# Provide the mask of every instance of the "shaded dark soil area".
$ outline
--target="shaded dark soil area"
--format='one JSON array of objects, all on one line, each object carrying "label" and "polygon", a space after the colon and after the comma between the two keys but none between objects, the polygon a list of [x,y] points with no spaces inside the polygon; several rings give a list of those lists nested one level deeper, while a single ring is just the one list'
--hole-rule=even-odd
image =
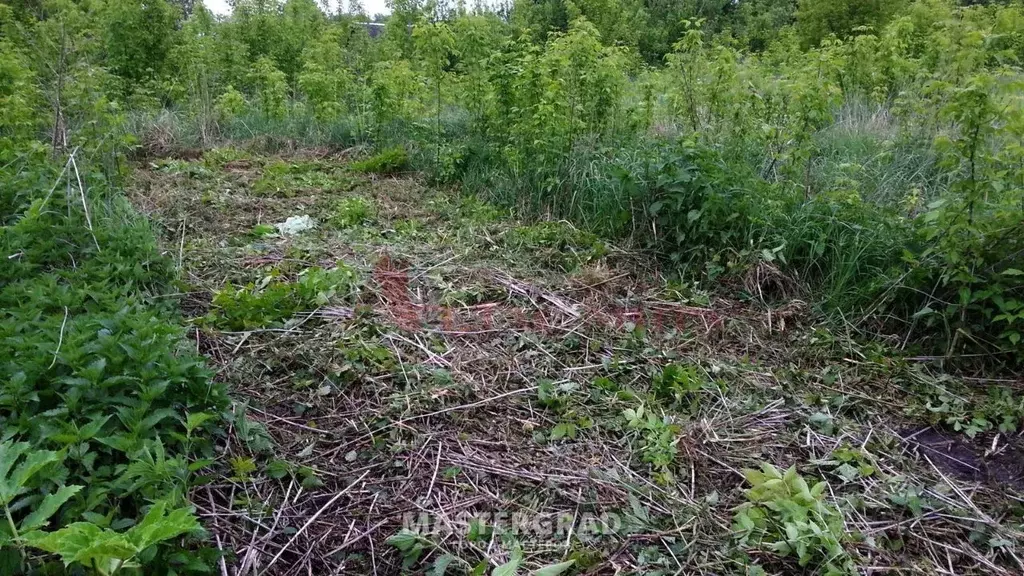
[{"label": "shaded dark soil area", "polygon": [[985,483],[995,488],[1011,488],[1024,491],[1024,441],[1019,434],[978,436],[973,440],[962,434],[957,435],[930,427],[923,429],[906,431],[905,439],[920,456],[928,460],[942,472],[963,480]]}]

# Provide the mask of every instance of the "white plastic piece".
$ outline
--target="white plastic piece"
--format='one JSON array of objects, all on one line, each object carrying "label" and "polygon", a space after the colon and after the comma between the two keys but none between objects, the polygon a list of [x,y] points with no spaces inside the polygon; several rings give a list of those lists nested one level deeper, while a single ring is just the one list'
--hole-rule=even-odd
[{"label": "white plastic piece", "polygon": [[287,218],[285,222],[274,224],[281,235],[292,236],[300,234],[306,231],[314,229],[316,225],[312,218],[307,215],[293,216]]}]

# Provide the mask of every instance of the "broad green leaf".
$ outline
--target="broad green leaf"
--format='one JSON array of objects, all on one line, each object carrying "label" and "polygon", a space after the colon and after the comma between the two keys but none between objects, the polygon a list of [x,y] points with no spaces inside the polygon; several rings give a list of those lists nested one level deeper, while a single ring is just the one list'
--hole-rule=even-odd
[{"label": "broad green leaf", "polygon": [[111,415],[109,415],[96,419],[84,426],[79,431],[79,440],[82,441],[91,439],[97,434],[111,417]]},{"label": "broad green leaf", "polygon": [[845,482],[852,482],[860,475],[858,469],[848,463],[845,463],[835,469],[835,471]]},{"label": "broad green leaf", "polygon": [[800,533],[798,529],[794,524],[790,523],[786,523],[784,527],[787,537],[790,542],[796,542],[800,537]]},{"label": "broad green leaf", "polygon": [[[31,446],[27,443],[21,443],[5,442],[0,444],[0,498],[3,498],[6,493],[13,492],[13,486],[8,484],[8,474],[15,463]],[[5,497],[4,502],[8,501]]]},{"label": "broad green leaf", "polygon": [[763,471],[767,477],[775,479],[782,479],[783,477],[782,473],[773,465],[769,463],[764,463],[762,466]]},{"label": "broad green leaf", "polygon": [[140,551],[160,542],[199,530],[201,526],[191,510],[187,508],[178,508],[164,515],[166,508],[166,502],[158,502],[150,510],[141,523],[130,529],[126,534],[126,538]]},{"label": "broad green leaf", "polygon": [[791,483],[795,481],[799,477],[796,469],[795,465],[794,465],[787,469],[783,476],[783,481],[787,483]]},{"label": "broad green leaf", "polygon": [[797,474],[794,467],[794,477],[791,481],[794,491],[801,496],[809,500],[812,498],[807,484],[803,477]]},{"label": "broad green leaf", "polygon": [[811,494],[813,498],[819,499],[823,493],[827,486],[826,482],[822,481],[823,482],[819,482],[811,488]]},{"label": "broad green leaf", "polygon": [[54,493],[46,496],[36,509],[23,520],[19,528],[21,532],[31,531],[42,527],[59,508],[83,488],[80,486],[63,486]]},{"label": "broad green leaf", "polygon": [[416,533],[406,529],[402,529],[401,531],[387,539],[386,542],[404,552],[411,549],[414,544],[419,541],[419,537]]},{"label": "broad green leaf", "polygon": [[746,512],[740,511],[735,517],[736,521],[742,529],[748,531],[753,530],[756,526],[753,521]]},{"label": "broad green leaf", "polygon": [[187,415],[185,427],[189,434],[201,426],[206,422],[214,418],[213,414],[202,412],[198,412]]},{"label": "broad green leaf", "polygon": [[53,533],[31,532],[22,537],[28,546],[59,555],[66,566],[78,562],[89,567],[94,561],[101,566],[109,566],[112,561],[128,561],[139,551],[122,535],[110,530],[101,529],[93,524],[79,521]]},{"label": "broad green leaf", "polygon": [[756,487],[763,483],[765,478],[765,474],[760,471],[752,469],[743,469],[742,474],[749,484]]},{"label": "broad green leaf", "polygon": [[912,317],[914,319],[920,318],[934,313],[936,311],[929,306],[925,306],[913,314]]},{"label": "broad green leaf", "polygon": [[46,466],[61,459],[56,452],[50,451],[35,451],[28,454],[28,455],[14,471],[6,482],[4,489],[4,494],[0,495],[0,499],[6,504],[23,489],[28,482],[30,478]]},{"label": "broad green leaf", "polygon": [[534,572],[534,576],[558,576],[571,568],[576,564],[576,559],[563,562],[543,567]]}]

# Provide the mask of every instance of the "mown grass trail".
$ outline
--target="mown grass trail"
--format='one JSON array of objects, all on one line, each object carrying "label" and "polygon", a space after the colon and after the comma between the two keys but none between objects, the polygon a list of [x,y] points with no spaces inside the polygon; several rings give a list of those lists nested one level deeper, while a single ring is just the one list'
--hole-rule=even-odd
[{"label": "mown grass trail", "polygon": [[[1019,435],[981,434],[975,440],[930,426],[974,405],[956,402],[951,381],[810,323],[807,307],[768,269],[759,269],[740,296],[726,297],[666,281],[649,258],[607,244],[562,222],[521,223],[488,204],[423,185],[413,174],[381,175],[351,170],[350,158],[310,152],[275,158],[221,148],[192,161],[158,160],[138,169],[128,192],[134,204],[161,227],[164,247],[180,265],[181,301],[197,345],[234,393],[236,421],[219,460],[225,475],[190,494],[232,573],[296,574],[488,573],[505,564],[524,572],[554,566],[583,573],[762,573],[905,573],[1019,574],[1021,456]],[[276,224],[307,215],[315,227],[294,235],[282,234]]]}]

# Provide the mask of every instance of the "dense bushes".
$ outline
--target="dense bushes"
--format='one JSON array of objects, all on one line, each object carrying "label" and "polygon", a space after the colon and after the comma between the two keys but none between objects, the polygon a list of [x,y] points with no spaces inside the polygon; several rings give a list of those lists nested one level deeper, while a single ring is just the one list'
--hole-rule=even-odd
[{"label": "dense bushes", "polygon": [[[173,269],[158,251],[151,231],[100,178],[85,177],[90,218],[86,220],[81,198],[50,191],[60,172],[39,159],[0,172],[4,191],[19,191],[3,201],[15,209],[13,218],[0,231],[0,371],[0,425],[4,432],[2,451],[11,459],[1,466],[0,480],[17,483],[16,491],[3,502],[15,523],[0,529],[0,544],[54,551],[69,559],[78,554],[68,548],[76,533],[92,545],[126,538],[140,545],[94,549],[84,560],[131,564],[161,555],[160,565],[187,572],[188,557],[149,547],[164,537],[151,541],[118,534],[146,516],[170,537],[199,528],[185,507],[188,486],[206,464],[197,459],[213,456],[209,434],[201,432],[219,418],[227,403],[224,386],[212,384],[210,370],[188,345],[170,307],[149,299],[161,293],[173,278]],[[25,466],[8,467],[17,460],[18,446],[31,451]],[[48,539],[37,531],[68,526],[61,536]],[[48,517],[30,522],[28,514],[43,507]],[[33,475],[30,463],[38,458],[39,467]]]},{"label": "dense bushes", "polygon": [[[171,301],[161,297],[171,286],[176,271],[159,251],[152,231],[110,182],[118,177],[118,150],[124,142],[115,130],[93,139],[90,132],[109,130],[121,121],[105,96],[67,104],[46,143],[39,140],[47,111],[41,73],[33,73],[24,53],[0,40],[0,74],[13,81],[0,87],[5,111],[0,126],[0,429],[0,500],[7,521],[0,522],[0,572],[22,573],[39,568],[54,574],[61,564],[40,552],[55,553],[70,570],[90,569],[100,574],[131,570],[144,562],[160,573],[187,573],[204,570],[211,555],[181,553],[182,536],[202,533],[185,497],[214,454],[211,435],[228,403],[225,388],[211,381],[212,374],[185,338]],[[63,81],[64,95],[98,92],[101,86],[90,83],[103,73],[82,62]]]}]

